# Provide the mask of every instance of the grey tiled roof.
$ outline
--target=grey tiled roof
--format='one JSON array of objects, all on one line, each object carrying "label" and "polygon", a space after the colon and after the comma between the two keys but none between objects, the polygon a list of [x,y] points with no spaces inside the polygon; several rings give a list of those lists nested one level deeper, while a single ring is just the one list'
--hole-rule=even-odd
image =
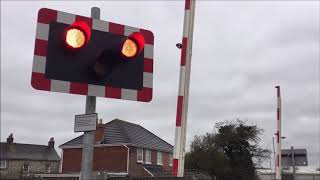
[{"label": "grey tiled roof", "polygon": [[[139,125],[127,122],[119,119],[115,119],[105,124],[104,135],[104,139],[103,144],[125,144],[131,146],[148,149],[156,150],[173,153],[173,146],[168,143],[152,133],[146,129]],[[65,143],[59,146],[62,148],[65,146],[78,146],[82,144],[83,139],[83,135],[80,136]]]},{"label": "grey tiled roof", "polygon": [[3,159],[27,160],[56,161],[60,161],[60,158],[54,148],[50,148],[47,146],[43,145],[23,144],[18,143],[14,143],[11,145],[6,144],[8,143],[1,142],[0,145],[0,158]]}]

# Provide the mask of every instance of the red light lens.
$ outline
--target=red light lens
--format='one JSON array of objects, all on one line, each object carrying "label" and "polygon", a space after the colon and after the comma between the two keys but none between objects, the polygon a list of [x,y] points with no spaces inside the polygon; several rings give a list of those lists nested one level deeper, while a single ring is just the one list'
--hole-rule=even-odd
[{"label": "red light lens", "polygon": [[86,37],[84,32],[79,29],[75,28],[72,28],[68,30],[66,36],[66,42],[70,47],[75,48],[79,48],[83,47],[86,41]]},{"label": "red light lens", "polygon": [[145,41],[144,38],[141,33],[137,32],[134,32],[125,40],[122,46],[121,52],[125,57],[130,58],[134,57],[141,53],[144,48]]},{"label": "red light lens", "polygon": [[65,41],[68,46],[72,48],[77,49],[82,47],[89,41],[91,34],[91,30],[87,23],[82,21],[76,21],[69,27],[66,33]]},{"label": "red light lens", "polygon": [[130,39],[126,39],[123,45],[121,52],[124,56],[129,57],[127,58],[133,57],[137,54],[138,50],[138,46],[137,45],[134,41]]}]

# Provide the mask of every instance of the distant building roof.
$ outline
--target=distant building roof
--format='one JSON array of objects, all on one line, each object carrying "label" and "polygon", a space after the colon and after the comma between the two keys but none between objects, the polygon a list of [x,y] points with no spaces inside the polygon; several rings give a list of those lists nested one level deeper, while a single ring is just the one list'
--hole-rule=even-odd
[{"label": "distant building roof", "polygon": [[[300,155],[298,154],[306,155],[307,154],[307,150],[305,149],[293,149],[295,155]],[[281,149],[281,154],[284,155],[292,154],[292,150],[290,149]]]},{"label": "distant building roof", "polygon": [[[173,146],[168,143],[152,133],[146,129],[139,125],[127,122],[119,119],[116,119],[104,124],[104,139],[102,144],[124,144],[136,147],[162,151],[167,152],[173,153]],[[83,139],[83,135],[80,136],[65,143],[59,146],[61,148],[72,146],[77,146],[82,145]]]},{"label": "distant building roof", "polygon": [[1,141],[0,146],[0,158],[2,159],[15,160],[30,160],[51,161],[60,161],[60,158],[54,148],[51,148],[45,145],[24,144],[16,143],[9,144]]}]

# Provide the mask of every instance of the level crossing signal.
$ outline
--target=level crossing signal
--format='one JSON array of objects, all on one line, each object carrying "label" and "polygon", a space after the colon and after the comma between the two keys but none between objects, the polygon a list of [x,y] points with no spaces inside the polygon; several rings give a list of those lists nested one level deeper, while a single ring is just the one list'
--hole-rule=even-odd
[{"label": "level crossing signal", "polygon": [[36,89],[41,90],[112,98],[148,102],[152,100],[153,78],[153,51],[154,37],[151,31],[96,19],[44,8],[39,10],[38,15],[33,66],[31,81],[31,85]]}]

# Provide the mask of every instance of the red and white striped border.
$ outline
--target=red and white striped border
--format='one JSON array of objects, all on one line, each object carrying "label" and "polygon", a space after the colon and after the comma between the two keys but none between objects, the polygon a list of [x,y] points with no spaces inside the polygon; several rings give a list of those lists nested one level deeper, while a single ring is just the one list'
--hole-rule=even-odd
[{"label": "red and white striped border", "polygon": [[184,166],[184,160],[183,156],[184,156],[186,128],[186,117],[184,117],[185,105],[184,106],[185,96],[185,85],[187,80],[186,79],[187,72],[186,71],[187,57],[188,41],[190,17],[190,12],[191,0],[185,0],[185,6],[184,23],[182,43],[181,56],[180,70],[179,89],[177,103],[176,125],[175,134],[174,152],[173,156],[173,160],[172,175],[175,176],[179,176],[179,177],[183,176]]},{"label": "red and white striped border", "polygon": [[[76,94],[122,99],[147,102],[151,101],[153,89],[153,55],[154,37],[152,32],[147,30],[137,28],[91,18],[67,13],[45,8],[39,9],[37,24],[35,45],[33,65],[31,83],[33,88],[40,90]],[[82,20],[88,23],[88,24],[92,29],[101,31],[110,32],[126,36],[131,34],[133,32],[139,32],[145,37],[144,58],[143,89],[141,90],[136,90],[120,88],[115,88],[107,86],[102,86],[90,84],[57,80],[48,79],[45,77],[46,61],[48,41],[49,31],[49,24],[52,22],[58,22],[66,24],[71,24],[76,20]]]}]

